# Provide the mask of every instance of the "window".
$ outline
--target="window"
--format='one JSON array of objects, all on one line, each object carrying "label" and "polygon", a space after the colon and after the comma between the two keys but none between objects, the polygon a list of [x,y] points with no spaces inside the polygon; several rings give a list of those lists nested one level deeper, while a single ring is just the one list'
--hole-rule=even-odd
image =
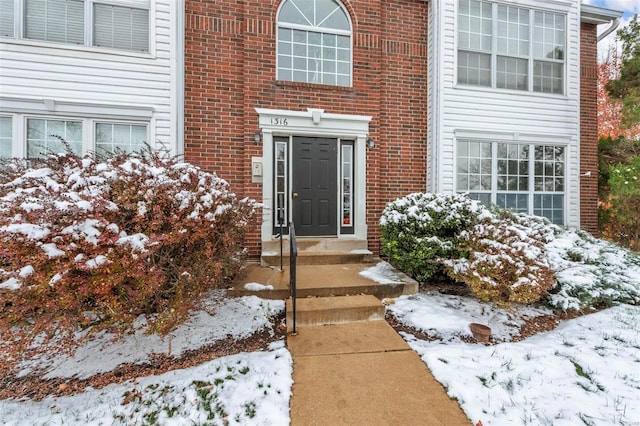
[{"label": "window", "polygon": [[565,19],[563,15],[553,13],[536,11],[534,25],[534,70],[533,89],[538,92],[553,93],[563,93],[563,82],[565,47]]},{"label": "window", "polygon": [[471,198],[479,200],[488,205],[493,204],[513,211],[537,215],[546,217],[554,223],[562,225],[564,221],[565,163],[565,147],[561,146],[478,141],[457,141],[457,162],[456,191],[461,192],[468,192]]},{"label": "window", "polygon": [[14,37],[14,0],[0,0],[0,37]]},{"label": "window", "polygon": [[341,206],[342,218],[342,227],[353,227],[353,143],[346,142],[342,142],[341,149],[342,168],[341,172],[342,188]]},{"label": "window", "polygon": [[[88,46],[94,46],[138,52],[149,52],[149,0],[128,0],[129,6],[107,0],[0,0],[0,36]],[[14,29],[14,13],[16,9],[24,28],[18,30]]]},{"label": "window", "polygon": [[95,149],[97,154],[113,153],[117,151],[132,152],[139,151],[144,148],[144,145],[147,140],[147,129],[146,125],[119,124],[109,123],[96,123],[95,134]]},{"label": "window", "polygon": [[27,121],[27,158],[41,158],[50,152],[61,152],[66,150],[60,138],[64,139],[75,154],[82,154],[82,121],[73,121],[46,119],[29,118]]},{"label": "window", "polygon": [[564,68],[566,29],[566,15],[541,11],[532,11],[526,8],[498,4],[477,0],[459,0],[458,23],[458,83],[463,84],[517,90],[559,94],[564,93]]},{"label": "window", "polygon": [[344,86],[351,86],[351,26],[348,15],[340,3],[334,0],[287,0],[282,5],[278,13],[277,26],[278,35],[277,48],[277,79],[281,80],[322,84]]},{"label": "window", "polygon": [[94,4],[94,30],[93,45],[103,47],[145,52],[149,52],[149,25],[148,10],[103,4]]},{"label": "window", "polygon": [[13,156],[12,151],[12,118],[8,116],[0,116],[0,158],[10,158]]},{"label": "window", "polygon": [[25,29],[24,38],[31,39],[76,44],[84,44],[84,2],[81,0],[25,0],[24,8],[25,20]]}]

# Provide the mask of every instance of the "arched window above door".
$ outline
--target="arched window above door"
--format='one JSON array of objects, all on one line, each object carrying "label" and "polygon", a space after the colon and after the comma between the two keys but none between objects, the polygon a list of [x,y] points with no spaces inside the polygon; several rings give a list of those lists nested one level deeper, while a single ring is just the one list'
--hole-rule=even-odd
[{"label": "arched window above door", "polygon": [[352,74],[352,28],[348,13],[342,4],[335,0],[285,0],[280,7],[277,18],[277,80],[280,80],[342,86],[351,86]]}]

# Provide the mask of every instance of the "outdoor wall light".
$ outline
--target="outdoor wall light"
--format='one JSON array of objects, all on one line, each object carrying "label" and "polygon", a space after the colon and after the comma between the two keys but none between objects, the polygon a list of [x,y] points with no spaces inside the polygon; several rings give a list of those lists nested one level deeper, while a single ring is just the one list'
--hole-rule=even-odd
[{"label": "outdoor wall light", "polygon": [[368,148],[373,148],[375,147],[375,143],[373,139],[374,138],[368,138],[366,142],[366,144]]},{"label": "outdoor wall light", "polygon": [[261,139],[261,134],[258,132],[257,131],[254,135],[254,140],[256,144],[260,143]]}]

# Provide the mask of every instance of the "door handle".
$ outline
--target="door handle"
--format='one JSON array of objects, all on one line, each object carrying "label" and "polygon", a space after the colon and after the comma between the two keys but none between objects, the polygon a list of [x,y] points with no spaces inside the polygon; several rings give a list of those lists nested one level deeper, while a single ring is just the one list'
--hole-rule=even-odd
[{"label": "door handle", "polygon": [[294,198],[294,199],[298,197],[298,193],[297,192],[293,192],[292,194],[292,198]]}]

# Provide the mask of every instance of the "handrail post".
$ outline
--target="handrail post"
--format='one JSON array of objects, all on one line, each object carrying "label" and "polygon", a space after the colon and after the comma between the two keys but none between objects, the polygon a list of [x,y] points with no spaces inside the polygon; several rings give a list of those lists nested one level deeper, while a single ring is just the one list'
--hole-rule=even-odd
[{"label": "handrail post", "polygon": [[297,335],[296,326],[296,271],[297,251],[298,253],[295,231],[294,223],[289,221],[290,256],[290,288],[292,301],[293,315],[293,324],[292,335]]},{"label": "handrail post", "polygon": [[283,233],[284,211],[284,194],[278,194],[278,203],[277,207],[278,211],[279,237],[280,241],[280,271],[283,272]]}]

